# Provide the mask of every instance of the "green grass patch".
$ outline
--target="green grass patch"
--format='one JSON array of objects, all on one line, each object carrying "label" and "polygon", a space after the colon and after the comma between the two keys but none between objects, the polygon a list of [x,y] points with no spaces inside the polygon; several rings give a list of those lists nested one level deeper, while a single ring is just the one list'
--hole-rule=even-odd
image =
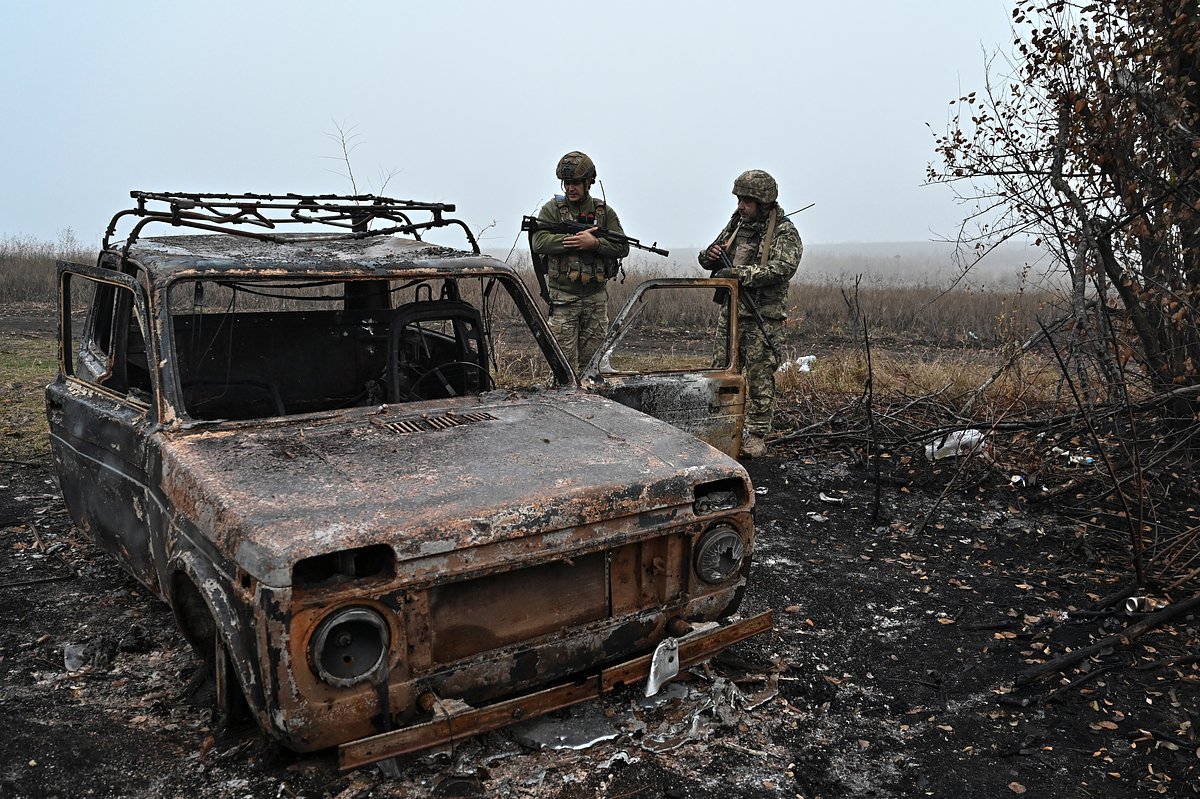
[{"label": "green grass patch", "polygon": [[57,372],[56,342],[53,338],[19,335],[7,336],[0,345],[0,454],[0,458],[15,460],[34,460],[49,456],[48,429],[44,409],[46,385],[53,380]]}]

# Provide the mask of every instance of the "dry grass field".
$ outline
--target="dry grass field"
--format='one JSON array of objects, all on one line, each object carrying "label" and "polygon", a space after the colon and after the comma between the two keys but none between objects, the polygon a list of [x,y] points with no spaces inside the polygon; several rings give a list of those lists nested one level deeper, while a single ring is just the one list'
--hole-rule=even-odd
[{"label": "dry grass field", "polygon": [[48,435],[41,388],[51,381],[56,371],[54,339],[16,334],[7,336],[0,346],[0,371],[3,375],[0,385],[0,404],[3,408],[3,426],[0,430],[0,459],[23,460],[32,456],[38,458],[49,455]]}]

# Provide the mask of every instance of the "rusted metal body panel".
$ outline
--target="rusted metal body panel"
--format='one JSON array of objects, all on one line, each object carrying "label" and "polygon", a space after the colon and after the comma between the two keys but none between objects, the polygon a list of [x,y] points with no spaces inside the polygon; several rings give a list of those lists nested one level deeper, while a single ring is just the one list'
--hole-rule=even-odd
[{"label": "rusted metal body panel", "polygon": [[[740,394],[708,376],[671,375],[661,389],[648,380],[624,395],[632,408],[580,389],[522,284],[505,264],[480,256],[400,239],[271,240],[206,235],[111,245],[98,266],[59,265],[64,295],[73,281],[96,290],[86,325],[72,329],[71,302],[63,300],[61,375],[47,390],[47,412],[62,491],[75,521],[173,608],[186,635],[215,667],[219,705],[230,708],[236,691],[264,731],[302,752],[358,741],[342,757],[350,766],[495,727],[514,711],[543,712],[636,678],[657,643],[694,623],[728,619],[742,601],[753,548],[753,489],[739,464],[678,427],[708,437],[715,424],[697,426],[672,396],[719,409],[714,418],[739,417]],[[394,348],[398,341],[365,328],[388,325],[389,306],[358,306],[358,286],[441,284],[440,307],[460,308],[456,282],[469,274],[507,287],[556,384],[528,390],[449,391],[447,398],[332,406],[305,413],[256,413],[238,421],[192,416],[175,335],[210,336],[198,346],[208,358],[215,342],[234,353],[234,337],[212,337],[236,318],[223,309],[193,324],[173,316],[172,288],[198,279],[264,293],[344,283],[348,327],[332,328],[305,344]],[[728,626],[686,650],[698,658],[770,624],[761,620]],[[491,707],[434,723],[443,701]],[[644,413],[647,396],[659,410],[678,409],[673,426]],[[450,334],[432,333],[416,342],[432,351],[454,343]],[[318,392],[323,370],[298,364]],[[634,376],[622,376],[614,395],[634,384]],[[591,685],[540,694],[548,685]],[[315,312],[288,321],[327,318]],[[388,349],[388,370],[400,357]]]},{"label": "rusted metal body panel", "polygon": [[740,450],[745,401],[744,378],[736,373],[716,376],[691,372],[648,376],[640,375],[606,375],[596,389],[598,393],[621,404],[654,416],[692,435],[717,449],[735,456]]},{"label": "rusted metal body panel", "polygon": [[[615,319],[593,358],[583,371],[582,382],[586,388],[621,404],[667,422],[733,457],[740,454],[746,396],[746,382],[739,369],[737,315],[727,313],[728,307],[736,307],[738,284],[736,280],[720,278],[685,279],[662,278],[646,281],[637,287]],[[652,374],[621,372],[612,366],[611,357],[615,348],[628,331],[646,292],[661,289],[677,289],[682,287],[709,295],[714,291],[726,291],[733,300],[726,308],[728,347],[725,364],[702,370],[656,371]]]},{"label": "rusted metal body panel", "polygon": [[[176,543],[227,554],[257,587],[247,606],[270,609],[264,621],[271,633],[254,643],[275,725],[295,749],[320,748],[381,730],[395,720],[414,718],[416,696],[426,692],[481,702],[569,676],[629,652],[645,651],[662,639],[669,618],[703,620],[728,616],[739,604],[745,576],[713,593],[699,588],[685,565],[706,521],[693,510],[694,486],[728,478],[728,460],[713,449],[661,422],[595,396],[569,390],[508,399],[470,398],[470,412],[490,415],[486,421],[417,433],[396,433],[390,428],[406,416],[393,408],[259,429],[195,431],[172,435],[162,444],[165,503],[185,511],[208,540]],[[305,666],[307,642],[330,607],[347,601],[345,585],[295,585],[293,566],[322,553],[369,548],[380,543],[389,547],[396,562],[378,576],[358,583],[353,601],[368,603],[392,622],[393,656],[385,688],[365,684],[354,691],[324,686]],[[740,512],[724,518],[751,537],[750,493]],[[494,465],[516,450],[524,453],[498,470]]]},{"label": "rusted metal body panel", "polygon": [[[447,742],[451,743],[519,721],[523,721],[594,698],[615,688],[645,679],[650,667],[650,656],[646,655],[602,670],[595,676],[482,708],[440,715],[431,721],[339,746],[339,767],[346,770]],[[699,634],[679,643],[680,667],[688,667],[704,660],[728,646],[772,628],[772,613],[768,611],[737,623],[731,624],[705,634]]]},{"label": "rusted metal body panel", "polygon": [[[296,658],[298,646],[279,660],[266,686],[269,703],[276,706],[272,720],[278,737],[290,747],[300,751],[320,749],[421,722],[429,716],[419,707],[421,695],[451,698],[476,706],[534,691],[546,685],[585,677],[603,664],[618,662],[634,653],[648,652],[667,636],[666,623],[675,617],[716,618],[740,600],[740,591],[734,590],[684,604],[677,604],[631,616],[573,627],[442,664],[430,662],[430,641],[419,636],[420,626],[412,623],[421,610],[419,597],[409,601],[410,594],[392,596],[387,604],[401,608],[397,615],[407,623],[410,634],[394,652],[387,681],[336,692],[312,677]],[[290,620],[291,635],[301,637],[311,631],[302,615]],[[502,597],[491,597],[492,604],[505,601]]]},{"label": "rusted metal body panel", "polygon": [[486,412],[493,419],[420,433],[395,433],[383,423],[447,415],[447,407],[425,407],[417,414],[394,405],[386,410],[267,427],[245,426],[218,431],[190,431],[165,437],[163,479],[167,501],[204,521],[218,549],[237,554],[238,564],[256,579],[272,587],[289,585],[293,563],[316,554],[386,542],[395,549],[399,572],[418,580],[405,563],[420,558],[437,556],[436,571],[446,577],[468,572],[484,552],[500,551],[506,541],[567,529],[577,539],[587,524],[639,513],[655,514],[691,504],[693,484],[728,476],[729,460],[667,425],[595,396],[569,390],[497,402],[493,396],[464,398],[453,406],[456,413]]}]

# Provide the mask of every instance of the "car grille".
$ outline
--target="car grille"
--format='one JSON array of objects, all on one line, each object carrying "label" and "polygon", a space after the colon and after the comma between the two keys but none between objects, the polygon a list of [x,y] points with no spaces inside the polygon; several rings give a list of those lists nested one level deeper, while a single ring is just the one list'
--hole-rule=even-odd
[{"label": "car grille", "polygon": [[528,568],[435,587],[428,593],[431,628],[432,654],[435,662],[447,662],[607,617],[609,613],[606,567],[607,553],[598,552]]}]

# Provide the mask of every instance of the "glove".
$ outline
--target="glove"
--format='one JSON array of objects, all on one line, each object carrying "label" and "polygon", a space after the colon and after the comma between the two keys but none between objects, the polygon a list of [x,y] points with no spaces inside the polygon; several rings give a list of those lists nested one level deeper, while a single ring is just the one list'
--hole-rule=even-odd
[{"label": "glove", "polygon": [[715,271],[712,275],[713,277],[722,278],[730,278],[737,279],[738,277],[737,273],[731,268],[726,267]]}]

